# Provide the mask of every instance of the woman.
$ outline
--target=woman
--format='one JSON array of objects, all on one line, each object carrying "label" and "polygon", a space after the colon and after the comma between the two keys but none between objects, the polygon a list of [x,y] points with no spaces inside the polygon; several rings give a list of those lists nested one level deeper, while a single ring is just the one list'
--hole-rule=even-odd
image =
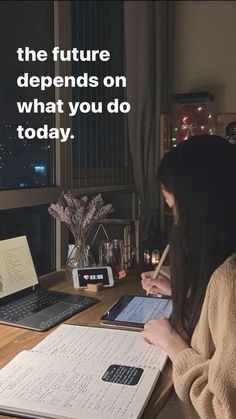
[{"label": "woman", "polygon": [[219,136],[202,135],[193,137],[174,148],[164,156],[159,168],[159,177],[166,202],[173,208],[174,220],[170,257],[171,273],[171,284],[164,278],[152,279],[152,272],[142,274],[142,286],[146,290],[152,286],[150,293],[172,294],[173,302],[173,311],[170,321],[166,319],[151,320],[144,327],[143,335],[145,340],[162,348],[168,355],[173,363],[173,380],[176,392],[182,404],[187,419],[197,418],[208,419],[218,418],[223,419],[236,419],[236,147]]}]

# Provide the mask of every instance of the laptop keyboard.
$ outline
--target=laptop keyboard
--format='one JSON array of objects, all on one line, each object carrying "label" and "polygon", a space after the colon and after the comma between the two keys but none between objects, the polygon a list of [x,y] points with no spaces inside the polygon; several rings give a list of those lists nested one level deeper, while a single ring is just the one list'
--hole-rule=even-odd
[{"label": "laptop keyboard", "polygon": [[18,321],[32,314],[36,313],[49,306],[63,300],[64,298],[68,297],[68,294],[62,293],[50,293],[39,291],[35,291],[34,293],[23,297],[16,301],[6,304],[2,307],[0,307],[0,320],[9,321]]}]

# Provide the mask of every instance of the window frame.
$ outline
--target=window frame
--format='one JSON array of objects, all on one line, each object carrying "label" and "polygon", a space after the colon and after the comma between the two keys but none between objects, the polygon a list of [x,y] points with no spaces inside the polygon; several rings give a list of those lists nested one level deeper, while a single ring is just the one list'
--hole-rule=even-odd
[{"label": "window frame", "polygon": [[[104,192],[111,192],[118,193],[124,191],[129,191],[132,195],[133,208],[135,208],[135,189],[134,184],[128,184],[109,186],[98,186],[82,188],[73,188],[72,144],[70,140],[64,143],[55,140],[54,155],[52,169],[54,174],[53,179],[55,186],[23,189],[18,189],[0,190],[0,211],[3,210],[27,207],[50,204],[57,201],[63,189],[64,190],[73,190],[74,193],[80,194]],[[65,1],[54,0],[53,5],[54,45],[64,49],[71,49],[71,2]],[[55,270],[59,270],[66,259],[68,250],[69,236],[69,232],[65,225],[56,219],[53,238],[55,246]],[[65,113],[57,113],[55,116],[55,128],[72,128],[72,118]],[[71,73],[72,65],[70,62],[55,62],[54,66],[55,76],[60,75],[67,75]],[[55,100],[61,99],[65,102],[72,100],[72,89],[68,88],[54,88]],[[132,218],[136,219],[134,209],[132,209]]]},{"label": "window frame", "polygon": [[[69,169],[71,158],[71,148],[69,142],[65,144],[55,141],[53,164],[53,179],[55,186],[23,189],[18,189],[0,190],[0,210],[4,210],[50,204],[51,203],[57,201],[60,194],[62,185],[66,189],[71,188],[71,174]],[[68,27],[70,27],[70,2],[62,1],[53,1],[53,9],[54,41],[54,45],[59,45],[69,49],[69,42]],[[56,221],[54,241],[56,249],[55,256],[55,270],[60,269],[66,254],[66,250],[68,243],[68,233],[65,226],[61,225],[60,221]],[[60,126],[69,126],[69,122],[65,115],[55,114],[55,127],[60,129]],[[57,87],[55,90],[55,102],[60,97],[65,100],[69,100],[70,92],[67,92],[66,89],[60,91]],[[55,63],[55,75],[64,73],[68,73],[69,69],[65,67],[69,64],[63,65],[59,63]]]}]

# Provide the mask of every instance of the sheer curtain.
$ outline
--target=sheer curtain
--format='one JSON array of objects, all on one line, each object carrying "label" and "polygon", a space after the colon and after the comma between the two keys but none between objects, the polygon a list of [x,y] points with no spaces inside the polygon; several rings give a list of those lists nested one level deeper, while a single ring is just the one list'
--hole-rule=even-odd
[{"label": "sheer curtain", "polygon": [[141,242],[147,238],[151,230],[157,230],[159,225],[159,187],[157,181],[157,170],[160,157],[159,152],[160,147],[159,140],[159,128],[160,114],[169,111],[172,78],[171,73],[172,20],[173,8],[173,2],[165,1],[124,1],[125,48],[125,53],[127,84],[127,99],[131,105],[131,110],[128,115],[128,132],[133,164],[135,184],[141,203],[141,213],[140,232]]}]

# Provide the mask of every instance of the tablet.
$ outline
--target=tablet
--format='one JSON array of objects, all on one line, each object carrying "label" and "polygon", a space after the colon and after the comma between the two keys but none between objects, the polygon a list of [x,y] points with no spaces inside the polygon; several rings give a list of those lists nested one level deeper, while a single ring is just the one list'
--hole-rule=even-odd
[{"label": "tablet", "polygon": [[152,319],[156,319],[162,317],[169,318],[172,311],[172,302],[171,298],[167,297],[139,296],[130,295],[126,295],[121,298],[103,314],[99,323],[114,326],[123,326],[125,327],[142,329],[147,322]]}]

